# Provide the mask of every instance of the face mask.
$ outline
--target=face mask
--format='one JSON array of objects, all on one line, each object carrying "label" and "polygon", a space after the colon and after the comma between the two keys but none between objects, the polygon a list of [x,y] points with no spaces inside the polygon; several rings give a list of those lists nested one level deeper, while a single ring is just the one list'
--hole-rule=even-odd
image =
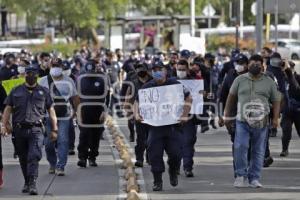
[{"label": "face mask", "polygon": [[270,65],[274,67],[280,67],[281,63],[282,63],[281,59],[277,58],[272,58],[270,61]]},{"label": "face mask", "polygon": [[62,75],[62,68],[56,67],[52,68],[50,70],[50,75],[54,77],[58,77]]},{"label": "face mask", "polygon": [[152,75],[152,77],[156,80],[161,80],[165,78],[165,73],[162,71],[156,71],[154,72],[153,70]]},{"label": "face mask", "polygon": [[235,64],[235,70],[239,73],[243,72],[244,70],[244,66],[243,65]]},{"label": "face mask", "polygon": [[187,72],[185,71],[181,71],[177,70],[176,73],[178,78],[181,79],[188,77],[187,76]]},{"label": "face mask", "polygon": [[69,76],[71,75],[71,69],[67,69],[69,70],[64,70],[62,73],[64,74],[62,75]]},{"label": "face mask", "polygon": [[37,82],[37,76],[33,75],[27,75],[25,78],[26,83],[30,86],[32,86],[36,84]]},{"label": "face mask", "polygon": [[25,67],[21,66],[20,65],[17,69],[18,73],[20,74],[24,74],[25,72]]},{"label": "face mask", "polygon": [[148,71],[142,71],[138,73],[138,76],[142,78],[146,77],[148,73],[146,72]]},{"label": "face mask", "polygon": [[260,74],[261,73],[261,69],[260,65],[254,64],[252,64],[249,68],[249,73],[253,75],[254,76],[256,76]]}]

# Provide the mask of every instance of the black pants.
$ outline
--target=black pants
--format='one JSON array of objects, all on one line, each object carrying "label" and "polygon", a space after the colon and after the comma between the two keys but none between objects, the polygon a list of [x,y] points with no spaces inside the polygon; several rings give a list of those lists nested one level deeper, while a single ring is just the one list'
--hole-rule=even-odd
[{"label": "black pants", "polygon": [[144,153],[146,149],[147,145],[147,140],[148,136],[149,126],[146,124],[144,124],[139,122],[135,122],[136,131],[137,135],[136,142],[135,150],[136,160],[142,162],[144,161]]},{"label": "black pants", "polygon": [[128,128],[130,133],[130,137],[133,137],[134,139],[135,133],[135,127],[134,129],[135,124],[133,119],[129,119],[128,122]]},{"label": "black pants", "polygon": [[80,127],[80,132],[78,150],[78,155],[79,159],[83,159],[84,160],[88,159],[95,160],[99,153],[98,149],[99,149],[101,135],[103,134],[104,129],[103,127],[99,128],[86,128]]},{"label": "black pants", "polygon": [[75,137],[76,139],[75,133],[75,129],[72,117],[70,120],[69,127],[69,148],[70,150],[74,150],[75,146]]},{"label": "black pants", "polygon": [[0,138],[0,170],[4,169],[3,168],[2,154],[2,146],[1,135]]},{"label": "black pants", "polygon": [[41,160],[42,156],[42,150],[44,138],[42,128],[38,127],[33,127],[35,128],[27,129],[23,129],[15,128],[16,137],[15,139],[16,143],[17,153],[19,157],[19,160],[22,171],[25,181],[28,181],[28,178],[31,177],[37,178],[38,176],[39,161]]},{"label": "black pants", "polygon": [[282,115],[281,126],[283,135],[282,136],[282,150],[288,150],[289,144],[292,137],[292,127],[294,123],[296,128],[296,129],[299,136],[300,136],[300,112],[294,111],[289,112],[291,113],[285,113]]}]

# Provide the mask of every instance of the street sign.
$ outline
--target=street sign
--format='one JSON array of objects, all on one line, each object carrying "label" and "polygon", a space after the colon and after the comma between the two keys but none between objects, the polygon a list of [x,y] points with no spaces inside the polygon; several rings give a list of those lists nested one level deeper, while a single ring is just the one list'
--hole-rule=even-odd
[{"label": "street sign", "polygon": [[278,12],[279,14],[294,13],[299,13],[300,11],[300,0],[265,0],[264,9],[265,13],[275,13],[276,11],[276,1],[278,1]]},{"label": "street sign", "polygon": [[202,12],[204,16],[208,17],[212,17],[216,14],[216,10],[213,8],[211,4],[207,4],[209,5],[205,6]]}]

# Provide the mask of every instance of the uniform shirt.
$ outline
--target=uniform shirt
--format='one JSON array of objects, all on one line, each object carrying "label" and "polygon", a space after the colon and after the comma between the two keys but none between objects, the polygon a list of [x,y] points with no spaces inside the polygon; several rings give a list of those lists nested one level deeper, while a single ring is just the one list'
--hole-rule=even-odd
[{"label": "uniform shirt", "polygon": [[53,102],[48,89],[39,85],[38,85],[30,92],[24,83],[22,85],[15,87],[11,92],[6,99],[4,104],[12,107],[12,112],[13,124],[18,123],[22,123],[26,122],[33,123],[38,121],[44,118],[48,109],[52,106]]},{"label": "uniform shirt", "polygon": [[44,70],[44,68],[43,70],[39,64],[38,66],[38,71],[39,77],[43,77],[49,75],[50,71],[50,69],[48,68]]},{"label": "uniform shirt", "polygon": [[277,87],[275,83],[271,78],[264,74],[257,80],[253,80],[249,74],[250,73],[246,73],[237,77],[234,81],[230,89],[230,94],[236,95],[238,99],[237,120],[244,121],[245,121],[245,117],[243,115],[244,108],[251,100],[251,87],[252,89],[252,97],[261,100],[264,105],[265,109],[269,109],[270,108],[272,103],[274,102],[278,102],[281,100],[281,96],[277,89]]},{"label": "uniform shirt", "polygon": [[5,105],[4,104],[5,99],[7,96],[6,92],[3,86],[2,85],[1,83],[0,85],[0,112],[2,113],[4,109]]},{"label": "uniform shirt", "polygon": [[17,66],[18,65],[13,65],[9,68],[6,66],[2,67],[0,70],[0,81],[12,79],[10,78],[15,77],[18,75]]},{"label": "uniform shirt", "polygon": [[105,74],[96,74],[101,76],[97,77],[89,76],[86,76],[90,74],[84,74],[79,77],[78,87],[80,95],[80,102],[82,103],[81,112],[81,118],[83,123],[86,124],[99,124],[99,119],[101,115],[104,110],[105,104],[106,98],[107,100],[107,95],[109,95],[109,89],[108,80]]}]

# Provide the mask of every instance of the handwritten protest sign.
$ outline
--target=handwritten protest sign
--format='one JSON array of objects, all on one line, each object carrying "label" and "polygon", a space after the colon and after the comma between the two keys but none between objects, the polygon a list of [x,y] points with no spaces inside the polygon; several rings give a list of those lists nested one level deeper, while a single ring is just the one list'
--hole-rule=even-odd
[{"label": "handwritten protest sign", "polygon": [[142,122],[154,126],[161,126],[174,124],[178,123],[178,119],[179,119],[183,111],[184,98],[183,87],[180,83],[175,85],[172,85],[156,87],[146,89],[142,89],[138,91],[139,99],[139,108],[140,114],[144,121]]},{"label": "handwritten protest sign", "polygon": [[199,92],[204,90],[204,85],[203,80],[179,80],[180,83],[183,84],[184,88],[188,90],[191,93],[193,101],[192,106],[190,112],[190,114],[202,114],[203,112],[203,94],[202,94]]}]

